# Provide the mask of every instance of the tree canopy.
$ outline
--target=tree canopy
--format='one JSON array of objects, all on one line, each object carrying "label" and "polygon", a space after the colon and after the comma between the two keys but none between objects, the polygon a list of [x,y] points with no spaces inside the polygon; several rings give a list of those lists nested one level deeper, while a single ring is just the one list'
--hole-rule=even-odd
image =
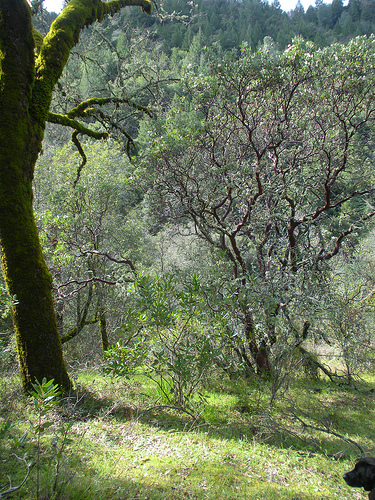
[{"label": "tree canopy", "polygon": [[[267,44],[255,53],[244,47],[240,58],[234,53],[216,55],[214,50],[207,52],[207,74],[185,76],[186,93],[154,132],[153,148],[144,160],[146,176],[153,179],[155,194],[153,207],[165,218],[179,224],[190,223],[198,235],[206,240],[232,268],[233,283],[227,292],[233,299],[233,310],[242,323],[251,353],[260,363],[261,347],[273,345],[277,339],[276,316],[288,318],[295,314],[309,322],[309,298],[318,283],[322,283],[327,261],[339,253],[345,241],[356,238],[374,216],[373,154],[369,146],[366,127],[372,127],[375,116],[375,38],[358,37],[345,46],[339,44],[320,50],[312,43],[298,39],[281,54]],[[362,143],[365,135],[367,147]]]}]

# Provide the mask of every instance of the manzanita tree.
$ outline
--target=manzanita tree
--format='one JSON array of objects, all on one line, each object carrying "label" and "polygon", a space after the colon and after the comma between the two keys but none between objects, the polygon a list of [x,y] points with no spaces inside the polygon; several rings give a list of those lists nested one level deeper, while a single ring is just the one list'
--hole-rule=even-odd
[{"label": "manzanita tree", "polygon": [[269,43],[256,53],[244,47],[240,56],[235,52],[226,55],[207,53],[207,74],[185,76],[186,98],[171,111],[156,133],[153,149],[146,158],[145,167],[154,184],[155,204],[163,216],[180,223],[188,221],[232,268],[232,287],[226,293],[233,301],[232,317],[237,316],[237,330],[244,363],[260,371],[270,369],[269,353],[279,336],[278,319],[298,318],[298,328],[289,324],[289,331],[303,339],[307,334],[310,312],[319,298],[328,262],[343,249],[343,241],[351,241],[375,215],[372,138],[375,109],[375,38],[358,37],[345,46],[339,44],[320,50],[312,44],[299,39],[283,53],[277,53]]},{"label": "manzanita tree", "polygon": [[[51,379],[64,388],[69,388],[71,383],[64,364],[57,328],[51,289],[51,276],[44,261],[33,213],[33,199],[32,184],[35,164],[41,149],[46,123],[50,121],[72,129],[74,143],[81,149],[77,135],[82,134],[95,139],[105,138],[108,133],[105,129],[91,128],[82,119],[89,117],[93,120],[101,115],[99,107],[111,104],[113,98],[92,96],[67,112],[55,113],[50,112],[53,92],[67,62],[71,51],[78,41],[84,27],[115,13],[125,6],[140,6],[146,13],[151,13],[152,5],[149,0],[114,0],[107,2],[99,0],[71,0],[54,22],[44,38],[33,29],[30,6],[26,0],[0,0],[0,231],[0,238],[3,273],[9,294],[18,298],[13,307],[13,316],[18,354],[24,389],[30,388],[35,379],[41,380],[45,377]],[[116,105],[122,104],[117,100]]]}]

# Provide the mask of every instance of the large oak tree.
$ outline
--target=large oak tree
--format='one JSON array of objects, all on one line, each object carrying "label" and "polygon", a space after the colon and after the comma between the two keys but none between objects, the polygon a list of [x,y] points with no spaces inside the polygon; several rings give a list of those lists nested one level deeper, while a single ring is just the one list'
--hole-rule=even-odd
[{"label": "large oak tree", "polygon": [[114,0],[107,2],[99,0],[71,0],[54,22],[46,36],[42,40],[33,28],[30,8],[26,0],[0,0],[0,236],[2,268],[9,294],[16,296],[17,302],[13,308],[13,316],[17,347],[23,385],[25,391],[35,379],[52,378],[62,387],[69,388],[71,383],[64,364],[57,328],[51,289],[52,279],[43,257],[33,213],[33,197],[32,186],[35,164],[41,149],[47,121],[71,127],[75,143],[79,146],[77,135],[84,134],[97,139],[105,137],[107,132],[90,129],[82,118],[94,116],[95,107],[108,103],[107,98],[93,96],[64,114],[50,113],[53,92],[67,62],[72,48],[77,44],[83,28],[103,19],[107,15],[112,15],[125,6],[141,6],[146,13],[151,13],[151,2],[147,0]]}]

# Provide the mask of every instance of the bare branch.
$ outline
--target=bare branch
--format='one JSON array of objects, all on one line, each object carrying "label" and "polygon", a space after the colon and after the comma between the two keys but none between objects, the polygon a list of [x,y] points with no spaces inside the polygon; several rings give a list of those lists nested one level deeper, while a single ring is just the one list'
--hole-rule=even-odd
[{"label": "bare branch", "polygon": [[[112,281],[103,279],[103,278],[94,277],[84,280],[70,280],[67,282],[54,286],[54,287],[58,294],[62,298],[66,298],[78,292],[89,285],[89,284],[94,282],[98,282],[110,285],[116,285],[118,281]],[[63,294],[60,290],[61,288],[71,286],[69,285],[75,284],[79,286],[78,288],[74,290],[67,294]]]},{"label": "bare branch", "polygon": [[344,238],[358,229],[358,225],[375,216],[375,210],[370,213],[357,222],[352,224],[347,230],[342,232],[338,237],[335,242],[333,251],[319,255],[318,258],[319,261],[328,260],[332,258],[333,256],[337,255],[340,249],[342,242]]},{"label": "bare branch", "polygon": [[337,432],[331,428],[330,423],[328,423],[323,420],[319,420],[319,425],[314,425],[309,423],[301,417],[298,413],[302,413],[303,417],[311,419],[312,417],[301,411],[301,409],[291,405],[291,409],[293,417],[299,422],[301,423],[304,428],[313,430],[331,435],[336,437],[355,447],[360,451],[361,455],[365,455],[364,451],[360,444],[353,440]]},{"label": "bare branch", "polygon": [[5,490],[0,490],[0,498],[4,497],[20,489],[26,481],[28,478],[30,470],[30,468],[27,462],[24,458],[19,457],[15,454],[14,453],[9,456],[13,456],[19,461],[23,462],[27,469],[26,474],[22,481],[18,486],[12,487],[10,478],[8,476],[9,482],[9,489],[4,491]]},{"label": "bare branch", "polygon": [[136,273],[136,270],[134,265],[132,261],[128,259],[118,259],[109,255],[109,254],[105,252],[101,252],[97,250],[86,250],[79,253],[81,254],[76,254],[76,257],[79,257],[87,255],[97,255],[106,257],[109,260],[116,263],[121,264],[125,264],[129,265],[129,266],[134,273]]},{"label": "bare branch", "polygon": [[79,180],[81,171],[87,162],[87,158],[80,142],[78,139],[78,130],[74,131],[71,137],[72,141],[75,145],[81,156],[82,160],[80,164],[77,169],[77,173],[76,178],[74,181],[73,186],[75,188]]}]

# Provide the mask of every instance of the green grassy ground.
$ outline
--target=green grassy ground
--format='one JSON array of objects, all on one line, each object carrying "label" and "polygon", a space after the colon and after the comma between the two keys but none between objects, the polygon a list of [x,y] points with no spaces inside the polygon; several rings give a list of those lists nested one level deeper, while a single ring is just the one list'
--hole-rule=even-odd
[{"label": "green grassy ground", "polygon": [[[77,372],[77,391],[70,395],[51,416],[54,423],[43,435],[41,447],[41,492],[38,498],[144,500],[169,499],[229,499],[350,500],[368,498],[364,490],[347,488],[341,475],[350,468],[361,451],[351,440],[361,446],[366,453],[373,453],[375,440],[373,381],[360,383],[357,388],[336,386],[329,382],[296,380],[287,391],[269,406],[270,390],[266,381],[253,383],[225,381],[206,389],[207,405],[197,420],[170,407],[157,407],[154,388],[146,380],[112,380],[94,369]],[[0,422],[9,421],[14,422],[13,437],[21,436],[33,418],[32,404],[20,393],[18,378],[9,376],[0,380]],[[15,486],[25,472],[22,464],[13,456],[14,446],[10,437],[4,436],[0,441],[0,457],[5,461],[0,471],[0,486],[8,488],[8,475]],[[35,443],[31,439],[28,459],[32,465],[29,480],[12,498],[36,499]],[[56,433],[69,422],[73,423],[68,436],[73,442],[66,444],[60,458],[60,467],[56,491],[52,491],[59,444],[56,440]],[[20,455],[25,451],[19,446],[16,453]]]}]

